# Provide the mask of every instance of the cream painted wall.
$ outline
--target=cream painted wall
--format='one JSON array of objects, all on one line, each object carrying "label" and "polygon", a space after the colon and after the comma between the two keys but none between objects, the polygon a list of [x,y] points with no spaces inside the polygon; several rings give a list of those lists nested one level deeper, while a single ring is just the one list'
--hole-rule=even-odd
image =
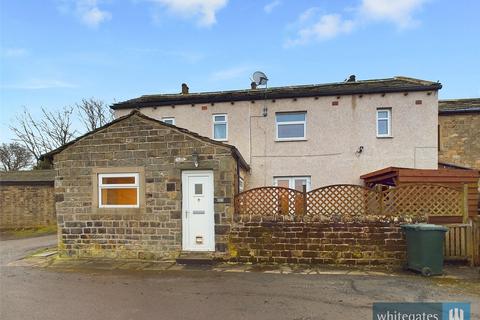
[{"label": "cream painted wall", "polygon": [[[159,119],[163,117],[175,117],[176,125],[212,138],[212,114],[228,113],[228,143],[237,146],[247,162],[251,165],[251,174],[248,180],[248,188],[273,184],[273,176],[311,176],[312,188],[339,183],[361,183],[360,175],[390,166],[430,169],[437,169],[437,141],[438,101],[437,92],[411,92],[406,95],[404,93],[374,94],[334,97],[328,97],[269,100],[265,101],[225,103],[167,106],[140,109],[144,114]],[[275,112],[307,111],[307,141],[275,141]],[[376,109],[382,107],[392,109],[392,138],[376,138]],[[116,117],[127,114],[130,110],[123,109],[115,112]],[[354,153],[361,145],[365,149],[359,156]],[[262,111],[265,104],[268,109],[267,117],[262,117]],[[423,100],[421,105],[414,104],[416,100]],[[338,101],[338,106],[332,106],[332,101]]]}]

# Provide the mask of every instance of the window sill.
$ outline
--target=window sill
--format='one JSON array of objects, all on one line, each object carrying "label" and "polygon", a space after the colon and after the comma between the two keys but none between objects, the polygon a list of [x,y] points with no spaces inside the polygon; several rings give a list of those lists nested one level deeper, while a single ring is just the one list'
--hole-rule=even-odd
[{"label": "window sill", "polygon": [[377,139],[393,139],[393,136],[377,136]]},{"label": "window sill", "polygon": [[212,140],[220,142],[228,142],[228,139],[212,139]]},{"label": "window sill", "polygon": [[275,139],[275,142],[297,142],[308,141],[308,139],[304,138],[300,139]]},{"label": "window sill", "polygon": [[127,214],[125,215],[132,214],[139,214],[144,213],[145,209],[146,208],[139,207],[133,208],[101,208],[96,207],[92,208],[92,213],[95,214],[110,214],[114,215]]}]

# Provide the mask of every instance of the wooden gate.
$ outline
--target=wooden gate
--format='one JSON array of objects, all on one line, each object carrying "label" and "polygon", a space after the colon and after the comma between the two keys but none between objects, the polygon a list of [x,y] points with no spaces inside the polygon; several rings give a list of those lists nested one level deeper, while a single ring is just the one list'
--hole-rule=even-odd
[{"label": "wooden gate", "polygon": [[445,233],[444,251],[445,261],[462,261],[464,262],[469,261],[473,261],[473,238],[472,225],[468,224],[452,224],[448,225],[444,225],[450,229]]}]

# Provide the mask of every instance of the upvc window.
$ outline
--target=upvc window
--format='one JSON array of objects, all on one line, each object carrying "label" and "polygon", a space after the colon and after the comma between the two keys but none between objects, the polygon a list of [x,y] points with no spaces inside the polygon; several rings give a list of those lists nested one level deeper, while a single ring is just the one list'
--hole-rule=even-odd
[{"label": "upvc window", "polygon": [[376,118],[376,131],[377,137],[391,137],[391,109],[387,109],[383,108],[384,109],[377,109]]},{"label": "upvc window", "polygon": [[276,113],[276,139],[280,141],[297,140],[306,140],[306,112],[290,112],[288,113]]},{"label": "upvc window", "polygon": [[99,208],[139,208],[139,173],[106,173],[104,174],[98,174],[98,180]]},{"label": "upvc window", "polygon": [[163,117],[162,120],[162,122],[173,125],[175,125],[175,118],[173,117]]},{"label": "upvc window", "polygon": [[307,176],[304,176],[300,177],[274,177],[274,185],[279,187],[283,187],[297,190],[302,192],[303,191],[303,187],[305,184],[307,192],[311,189],[311,177]]},{"label": "upvc window", "polygon": [[213,115],[213,138],[214,140],[223,141],[227,141],[228,139],[228,121],[227,114],[215,114],[217,115]]}]

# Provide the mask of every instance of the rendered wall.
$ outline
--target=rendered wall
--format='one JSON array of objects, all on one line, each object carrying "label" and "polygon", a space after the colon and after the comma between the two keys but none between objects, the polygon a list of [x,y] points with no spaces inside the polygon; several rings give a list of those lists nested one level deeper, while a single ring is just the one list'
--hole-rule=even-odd
[{"label": "rendered wall", "polygon": [[[176,125],[212,138],[212,114],[228,113],[228,143],[236,146],[252,168],[247,187],[251,188],[273,184],[273,176],[311,176],[312,188],[333,184],[344,183],[361,184],[360,175],[390,166],[430,169],[437,169],[437,150],[438,99],[437,92],[411,92],[406,95],[402,93],[370,94],[352,96],[287,99],[260,101],[250,101],[207,104],[166,106],[140,109],[145,114],[158,119],[165,117],[175,117]],[[307,137],[306,141],[284,142],[275,141],[275,112],[307,111]],[[376,138],[376,112],[376,108],[392,108],[392,138]],[[122,109],[115,112],[117,117],[127,114],[132,110]],[[264,107],[268,107],[268,116],[262,117],[262,111]],[[360,145],[364,147],[362,154],[355,154]],[[422,104],[416,104],[416,100],[422,100]],[[337,106],[331,105],[334,101],[338,102]]]}]

